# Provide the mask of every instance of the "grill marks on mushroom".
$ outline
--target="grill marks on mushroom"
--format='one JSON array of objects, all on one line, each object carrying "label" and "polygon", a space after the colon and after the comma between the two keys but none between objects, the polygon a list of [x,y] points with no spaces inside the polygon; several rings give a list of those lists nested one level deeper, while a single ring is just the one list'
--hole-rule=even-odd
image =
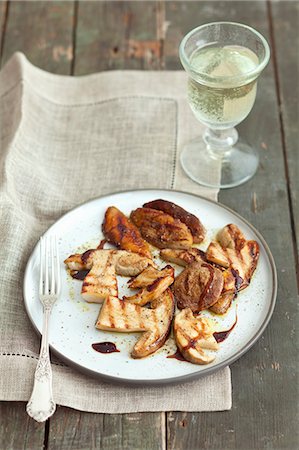
[{"label": "grill marks on mushroom", "polygon": [[165,266],[167,267],[160,271],[156,269],[152,268],[148,268],[139,275],[137,281],[131,281],[130,287],[138,285],[139,286],[143,285],[145,287],[136,294],[132,296],[128,297],[124,296],[122,300],[142,306],[150,302],[153,302],[160,298],[161,294],[174,282],[174,269],[170,266]]},{"label": "grill marks on mushroom", "polygon": [[186,225],[179,220],[161,211],[149,208],[138,208],[132,212],[129,219],[136,225],[144,239],[153,245],[159,248],[187,248],[191,247],[193,240],[192,234]]},{"label": "grill marks on mushroom", "polygon": [[118,208],[111,206],[106,211],[102,228],[104,235],[108,241],[121,249],[137,253],[148,258],[151,258],[150,248],[147,242],[142,237],[139,231],[136,227]]},{"label": "grill marks on mushroom", "polygon": [[186,267],[188,265],[193,262],[207,262],[207,260],[204,252],[196,248],[191,248],[187,250],[164,249],[160,253],[160,257],[165,261],[174,263],[178,265]]},{"label": "grill marks on mushroom", "polygon": [[92,266],[89,272],[85,278],[82,285],[81,294],[85,301],[96,303],[102,303],[105,298],[110,295],[114,296],[118,296],[118,290],[115,267],[113,259],[113,255],[111,252],[107,251],[99,253],[101,251],[96,251],[88,256],[92,259]]},{"label": "grill marks on mushroom", "polygon": [[129,288],[136,289],[145,287],[150,285],[154,282],[159,278],[169,276],[174,276],[174,270],[172,266],[168,265],[163,268],[163,269],[159,270],[152,266],[149,266],[138,275],[135,277],[129,280],[128,285]]},{"label": "grill marks on mushroom", "polygon": [[162,199],[158,199],[147,203],[142,206],[145,208],[149,208],[162,211],[176,219],[178,219],[188,227],[192,234],[194,243],[199,243],[203,241],[206,235],[206,231],[204,227],[198,218],[181,207],[171,202]]},{"label": "grill marks on mushroom", "polygon": [[105,301],[102,307],[96,324],[96,328],[102,330],[125,332],[144,332],[134,346],[131,355],[134,358],[142,358],[158,350],[166,341],[171,325],[174,312],[174,300],[171,292],[168,288],[160,297],[154,308],[147,308],[110,296]]},{"label": "grill marks on mushroom", "polygon": [[70,270],[76,270],[91,269],[84,279],[81,292],[82,296],[87,302],[102,303],[108,295],[117,297],[118,292],[116,275],[131,276],[136,276],[148,266],[153,264],[152,260],[143,256],[123,250],[111,250],[96,249],[89,250],[81,255],[79,254],[72,255],[64,261]]},{"label": "grill marks on mushroom", "polygon": [[203,350],[217,350],[219,347],[213,335],[213,331],[211,328],[207,319],[202,317],[194,317],[194,316],[190,308],[185,308],[180,313],[175,316],[174,323],[174,335],[177,346],[185,359],[195,364],[206,364],[210,363],[215,359],[215,355],[208,354]]},{"label": "grill marks on mushroom", "polygon": [[173,286],[173,290],[179,309],[189,308],[194,312],[198,312],[211,306],[216,303],[219,298],[223,288],[223,279],[222,272],[218,269],[207,263],[193,262],[176,278]]},{"label": "grill marks on mushroom", "polygon": [[259,257],[259,246],[257,242],[252,240],[246,240],[239,228],[233,224],[229,224],[222,229],[218,234],[215,241],[212,241],[207,249],[206,256],[209,261],[220,265],[226,268],[231,268],[238,277],[242,278],[241,284],[240,282],[237,290],[241,290],[247,287],[256,268]]}]

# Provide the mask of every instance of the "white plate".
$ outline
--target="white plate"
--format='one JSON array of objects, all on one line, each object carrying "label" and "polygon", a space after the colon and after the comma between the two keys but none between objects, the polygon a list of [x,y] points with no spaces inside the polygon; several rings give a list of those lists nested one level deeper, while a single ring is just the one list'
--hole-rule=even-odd
[{"label": "white plate", "polygon": [[[158,190],[136,190],[113,194],[92,200],[74,209],[59,219],[44,235],[55,233],[59,238],[59,247],[61,259],[62,285],[62,294],[53,309],[49,329],[49,340],[51,348],[66,363],[90,374],[113,380],[137,383],[166,383],[185,380],[211,373],[231,363],[245,353],[259,338],[269,321],[274,308],[277,286],[275,265],[268,247],[261,235],[247,222],[237,214],[220,204],[195,195],[176,191]],[[225,341],[221,343],[214,362],[205,367],[166,357],[177,349],[171,336],[159,352],[141,360],[135,360],[130,357],[130,352],[139,333],[113,333],[96,330],[94,325],[101,306],[97,304],[87,304],[80,296],[81,282],[70,278],[65,269],[63,260],[72,253],[96,247],[103,237],[101,229],[104,213],[108,206],[115,205],[126,214],[144,203],[158,198],[162,198],[176,203],[199,217],[208,231],[207,238],[200,248],[205,249],[217,231],[228,223],[235,223],[243,232],[247,238],[257,240],[260,246],[260,256],[257,269],[248,288],[240,293],[227,314],[222,317],[206,312],[213,319],[218,330],[227,330],[235,320],[237,304],[238,323]],[[41,333],[42,325],[42,307],[38,298],[39,258],[38,246],[36,246],[27,264],[24,280],[24,292],[25,306],[29,317],[36,330]],[[115,342],[120,353],[101,354],[92,349],[92,344],[105,341]],[[124,294],[126,290],[124,286],[128,278],[119,277],[120,295]],[[158,260],[162,265],[166,264]]]}]

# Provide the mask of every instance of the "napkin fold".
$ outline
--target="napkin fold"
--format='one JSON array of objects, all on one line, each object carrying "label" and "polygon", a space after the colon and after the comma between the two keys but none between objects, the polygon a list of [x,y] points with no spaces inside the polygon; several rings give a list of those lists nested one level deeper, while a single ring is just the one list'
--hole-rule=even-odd
[{"label": "napkin fold", "polygon": [[[0,260],[1,313],[0,318],[0,400],[29,400],[39,349],[39,341],[26,314],[22,294],[22,284],[26,263],[39,236],[64,213],[75,206],[94,197],[121,190],[141,188],[157,188],[178,189],[217,199],[217,190],[202,188],[191,181],[183,172],[179,163],[179,153],[185,143],[200,133],[200,125],[193,116],[186,101],[186,73],[179,71],[173,72],[110,71],[78,78],[49,74],[30,64],[23,54],[17,52],[0,72],[0,221],[1,237]],[[89,377],[74,370],[52,356],[54,397],[57,403],[84,411],[107,413],[119,413],[143,411],[215,411],[231,409],[231,386],[230,369],[227,367],[211,375],[194,381],[164,386],[127,386],[108,383]],[[211,174],[211,179],[219,180],[219,171]]]}]

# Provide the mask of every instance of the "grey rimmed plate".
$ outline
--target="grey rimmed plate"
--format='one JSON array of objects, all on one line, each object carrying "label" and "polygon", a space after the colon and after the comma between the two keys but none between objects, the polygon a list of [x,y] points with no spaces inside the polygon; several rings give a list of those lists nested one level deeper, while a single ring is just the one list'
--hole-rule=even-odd
[{"label": "grey rimmed plate", "polygon": [[[155,384],[176,382],[210,374],[240,358],[259,338],[270,320],[275,304],[277,285],[275,264],[268,246],[258,231],[238,214],[223,205],[195,195],[177,191],[159,190],[134,190],[107,195],[90,201],[68,212],[49,228],[45,235],[55,233],[59,238],[59,249],[61,258],[62,290],[61,296],[54,306],[49,327],[49,340],[51,348],[62,360],[81,371],[110,380],[131,383],[140,383]],[[208,365],[201,366],[166,357],[175,353],[176,348],[172,335],[161,349],[154,354],[141,360],[135,360],[130,357],[130,352],[139,333],[113,333],[96,330],[94,325],[101,307],[97,304],[88,304],[80,297],[81,281],[71,279],[64,267],[63,260],[70,254],[90,248],[95,248],[103,237],[101,227],[105,211],[109,206],[114,205],[126,214],[144,203],[158,198],[162,198],[176,203],[199,217],[208,231],[207,239],[198,247],[204,250],[220,228],[229,223],[235,223],[243,232],[247,238],[257,240],[260,246],[260,257],[257,269],[248,288],[239,294],[229,311],[223,316],[214,315],[206,311],[202,314],[210,317],[218,331],[229,329],[234,322],[237,314],[238,322],[225,341],[221,343],[214,362]],[[42,328],[42,308],[38,296],[39,262],[38,244],[29,258],[25,272],[23,289],[25,305],[28,315],[35,329],[40,333]],[[115,343],[119,353],[101,354],[92,349],[92,344],[106,341]],[[119,277],[120,295],[129,294],[126,286],[127,278]],[[166,265],[156,255],[156,261],[159,266]],[[175,266],[177,275],[182,268]]]}]

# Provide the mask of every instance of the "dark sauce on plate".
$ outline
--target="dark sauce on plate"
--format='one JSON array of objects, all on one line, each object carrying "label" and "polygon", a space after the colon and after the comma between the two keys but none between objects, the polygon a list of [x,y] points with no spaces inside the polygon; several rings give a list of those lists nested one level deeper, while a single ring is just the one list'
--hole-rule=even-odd
[{"label": "dark sauce on plate", "polygon": [[120,352],[117,348],[115,344],[111,342],[99,342],[101,343],[96,343],[92,344],[92,348],[96,351],[100,353],[106,354],[116,352]]},{"label": "dark sauce on plate", "polygon": [[166,357],[172,359],[178,359],[176,360],[188,362],[180,352],[178,348],[177,348],[176,352],[173,354]]},{"label": "dark sauce on plate", "polygon": [[100,242],[100,243],[97,247],[97,249],[104,249],[104,245],[108,242],[106,239],[102,239]]},{"label": "dark sauce on plate", "polygon": [[[214,332],[213,335],[217,343],[221,343],[222,342],[226,339],[237,323],[238,317],[237,319],[237,315],[234,323],[231,327],[230,329],[218,332]],[[176,353],[172,354],[173,355],[168,355],[167,358],[176,359],[180,361],[183,361],[188,362],[181,353],[177,347]],[[186,346],[186,350],[192,347],[195,347],[195,344],[197,339],[195,339],[190,341],[190,343]]]},{"label": "dark sauce on plate", "polygon": [[243,283],[243,278],[239,276],[239,274],[237,270],[231,269],[231,271],[235,279],[235,283],[236,293],[236,295],[238,291]]},{"label": "dark sauce on plate", "polygon": [[214,332],[213,335],[217,343],[221,343],[222,342],[226,339],[237,323],[238,317],[237,319],[237,315],[234,323],[230,329],[218,332]]},{"label": "dark sauce on plate", "polygon": [[84,280],[85,276],[86,277],[89,272],[89,270],[83,269],[82,270],[74,271],[71,272],[72,279],[73,278],[79,280]]}]

